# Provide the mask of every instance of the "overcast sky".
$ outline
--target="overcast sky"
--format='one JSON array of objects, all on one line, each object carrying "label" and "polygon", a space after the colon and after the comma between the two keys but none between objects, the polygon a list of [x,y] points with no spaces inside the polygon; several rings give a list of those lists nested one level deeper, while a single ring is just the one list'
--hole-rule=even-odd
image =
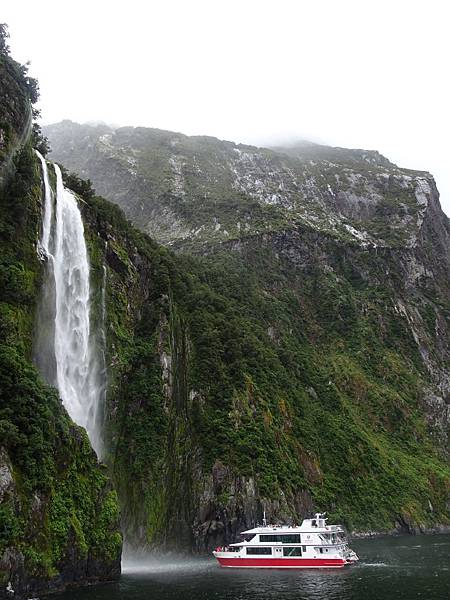
[{"label": "overcast sky", "polygon": [[40,80],[42,118],[46,124],[68,118],[76,121],[101,120],[118,125],[142,125],[262,145],[298,137],[333,145],[377,149],[401,166],[431,171],[435,175],[445,210],[450,215],[450,187],[449,154],[450,121],[449,64],[450,60],[449,3],[445,0],[375,0],[238,0],[108,0],[40,0],[1,0],[0,20],[9,24],[12,55],[21,62],[31,61],[30,73]]}]

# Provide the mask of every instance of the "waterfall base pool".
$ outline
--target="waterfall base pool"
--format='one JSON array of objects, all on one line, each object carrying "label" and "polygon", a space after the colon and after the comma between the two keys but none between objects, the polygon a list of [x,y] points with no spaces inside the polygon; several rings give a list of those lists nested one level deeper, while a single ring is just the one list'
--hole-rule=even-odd
[{"label": "waterfall base pool", "polygon": [[192,558],[175,560],[166,557],[158,559],[151,557],[147,561],[133,562],[124,561],[122,579],[118,582],[70,591],[57,596],[58,600],[182,600],[372,600],[448,600],[450,596],[450,535],[410,536],[388,537],[351,541],[361,559],[360,563],[345,569],[333,570],[272,571],[258,570],[235,570],[221,569],[213,558]]}]

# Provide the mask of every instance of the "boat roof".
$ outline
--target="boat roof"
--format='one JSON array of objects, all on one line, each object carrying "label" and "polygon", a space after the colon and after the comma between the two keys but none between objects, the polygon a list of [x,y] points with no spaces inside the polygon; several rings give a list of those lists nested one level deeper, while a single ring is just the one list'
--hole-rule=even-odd
[{"label": "boat roof", "polygon": [[341,525],[326,525],[323,519],[323,526],[312,525],[313,519],[304,519],[301,525],[295,525],[291,526],[283,525],[272,525],[260,526],[241,532],[241,535],[257,534],[290,533],[315,532],[329,533],[334,532],[342,532],[344,531]]}]

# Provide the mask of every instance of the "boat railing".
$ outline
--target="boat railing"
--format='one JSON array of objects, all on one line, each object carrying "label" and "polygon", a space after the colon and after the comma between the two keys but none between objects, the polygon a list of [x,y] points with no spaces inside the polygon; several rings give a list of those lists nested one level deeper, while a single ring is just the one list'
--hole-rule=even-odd
[{"label": "boat railing", "polygon": [[216,553],[217,552],[239,552],[241,549],[241,547],[237,546],[219,546],[215,548]]},{"label": "boat railing", "polygon": [[322,541],[324,545],[335,545],[335,543],[330,539],[328,539],[324,536],[320,534],[318,536],[321,541]]}]

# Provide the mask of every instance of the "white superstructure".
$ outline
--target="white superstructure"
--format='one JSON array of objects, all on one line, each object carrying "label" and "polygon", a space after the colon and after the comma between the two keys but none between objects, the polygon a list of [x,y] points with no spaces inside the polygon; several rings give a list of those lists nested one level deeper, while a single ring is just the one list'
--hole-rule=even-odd
[{"label": "white superstructure", "polygon": [[225,567],[280,568],[331,568],[341,567],[358,561],[356,553],[349,548],[344,529],[339,525],[327,525],[325,516],[318,512],[312,519],[304,519],[300,526],[290,526],[268,525],[259,526],[241,533],[243,540],[225,547],[216,548],[213,554],[221,565]]}]

